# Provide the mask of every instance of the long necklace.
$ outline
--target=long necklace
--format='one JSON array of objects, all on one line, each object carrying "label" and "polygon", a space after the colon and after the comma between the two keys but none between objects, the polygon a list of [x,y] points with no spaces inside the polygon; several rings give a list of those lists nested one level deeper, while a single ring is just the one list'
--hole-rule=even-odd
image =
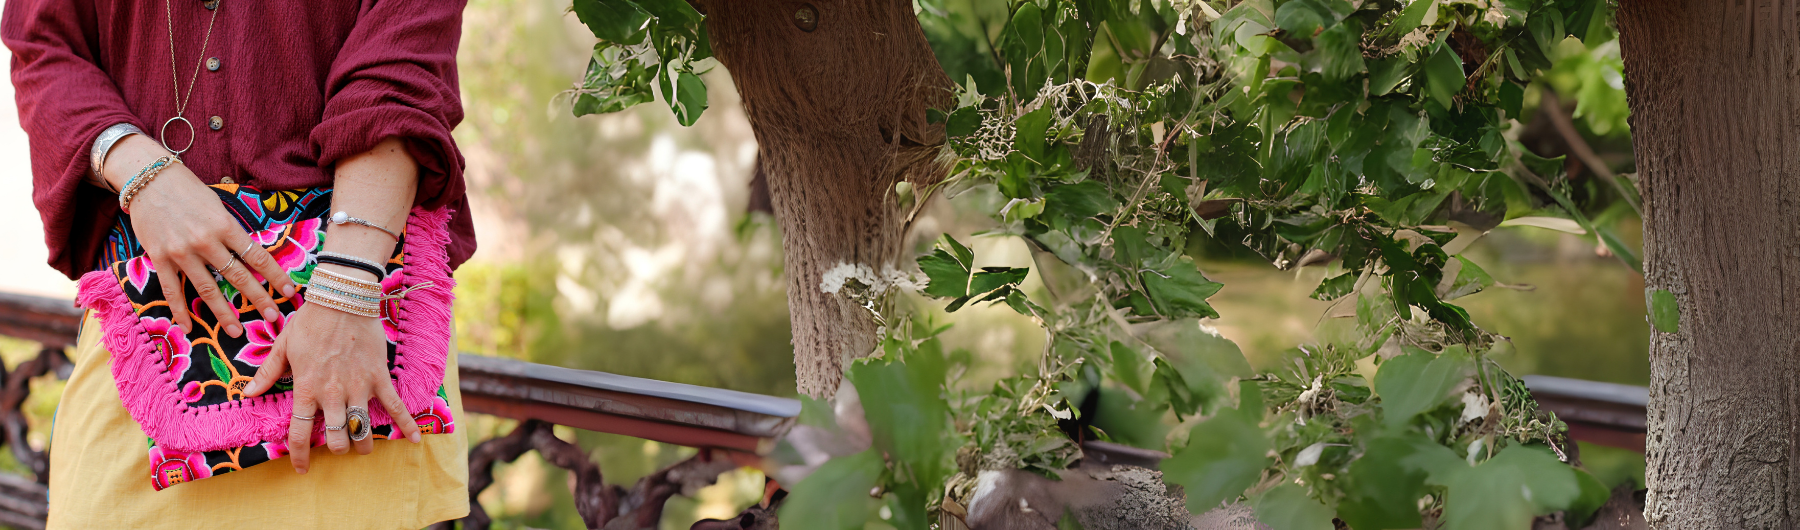
[{"label": "long necklace", "polygon": [[[159,139],[165,149],[178,156],[191,148],[196,138],[195,128],[191,122],[184,117],[185,109],[188,104],[209,44],[214,22],[222,5],[222,0],[215,7],[211,16],[192,78],[185,95],[181,92],[178,76],[175,42],[173,36],[173,14],[170,0],[165,0],[165,7],[168,18],[168,31],[171,59],[171,75],[176,94],[176,115],[164,123],[159,131]],[[189,142],[182,150],[174,150],[168,145],[166,132],[169,126],[179,121],[188,127],[189,133]]]}]

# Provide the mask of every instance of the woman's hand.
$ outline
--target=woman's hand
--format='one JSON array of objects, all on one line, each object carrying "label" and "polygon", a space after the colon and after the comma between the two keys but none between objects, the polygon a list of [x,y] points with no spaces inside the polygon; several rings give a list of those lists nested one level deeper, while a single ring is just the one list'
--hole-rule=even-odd
[{"label": "woman's hand", "polygon": [[[268,358],[259,368],[253,380],[245,389],[246,397],[258,396],[272,388],[291,365],[293,376],[294,418],[290,424],[287,445],[292,464],[297,472],[304,474],[310,467],[310,450],[315,421],[324,421],[327,426],[346,426],[346,407],[354,405],[372,407],[371,398],[375,399],[394,421],[394,428],[414,443],[421,442],[418,427],[398,395],[387,367],[387,340],[379,319],[349,314],[317,304],[306,304],[293,314],[277,339]],[[326,444],[334,454],[343,454],[352,447],[360,454],[370,454],[373,449],[373,436],[351,443],[347,430],[326,430]]]},{"label": "woman's hand", "polygon": [[[162,290],[176,321],[185,332],[194,330],[182,283],[190,281],[228,335],[241,337],[242,329],[238,316],[243,309],[226,299],[212,276],[215,269],[272,323],[280,317],[272,292],[291,297],[296,288],[283,268],[239,226],[220,201],[219,197],[183,164],[175,164],[159,173],[134,199],[130,206],[132,227],[139,242],[160,273]],[[101,176],[121,189],[128,180],[150,162],[166,154],[155,142],[140,134],[122,140],[109,158]],[[251,273],[252,269],[271,282],[266,288]]]}]

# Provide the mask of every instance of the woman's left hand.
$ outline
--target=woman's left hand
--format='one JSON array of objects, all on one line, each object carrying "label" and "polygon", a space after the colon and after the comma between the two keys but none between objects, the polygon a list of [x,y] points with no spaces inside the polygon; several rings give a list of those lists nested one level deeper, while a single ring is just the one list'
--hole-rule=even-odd
[{"label": "woman's left hand", "polygon": [[[396,431],[415,443],[421,442],[418,427],[398,395],[387,367],[387,341],[380,319],[346,313],[316,304],[306,304],[290,316],[287,325],[280,333],[269,355],[245,390],[247,396],[261,395],[272,387],[292,367],[294,405],[287,446],[295,471],[304,474],[308,469],[314,422],[323,420],[327,426],[346,426],[346,406],[358,405],[373,408],[371,397],[393,418]],[[360,454],[370,454],[373,449],[373,436],[354,442],[350,441],[347,429],[326,430],[326,444],[334,454],[343,454],[353,447]]]}]

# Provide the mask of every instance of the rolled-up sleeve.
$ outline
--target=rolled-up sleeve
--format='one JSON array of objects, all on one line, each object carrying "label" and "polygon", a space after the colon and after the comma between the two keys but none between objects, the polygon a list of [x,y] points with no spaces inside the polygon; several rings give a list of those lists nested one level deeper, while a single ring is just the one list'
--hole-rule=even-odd
[{"label": "rolled-up sleeve", "polygon": [[456,56],[461,27],[462,0],[364,0],[354,28],[332,64],[326,87],[327,92],[323,120],[308,135],[319,166],[332,167],[343,159],[368,150],[387,137],[400,137],[419,167],[419,185],[415,204],[428,208],[442,207],[464,197],[463,161],[450,132],[464,118],[457,81]]},{"label": "rolled-up sleeve", "polygon": [[50,265],[72,278],[91,268],[97,245],[86,243],[102,239],[118,212],[115,195],[84,182],[90,170],[89,153],[98,133],[113,124],[128,123],[144,128],[141,122],[129,109],[112,79],[97,64],[96,28],[91,2],[76,0],[6,0],[0,18],[0,39],[11,52],[11,74],[21,124],[28,136],[33,178],[33,199],[44,224]]}]

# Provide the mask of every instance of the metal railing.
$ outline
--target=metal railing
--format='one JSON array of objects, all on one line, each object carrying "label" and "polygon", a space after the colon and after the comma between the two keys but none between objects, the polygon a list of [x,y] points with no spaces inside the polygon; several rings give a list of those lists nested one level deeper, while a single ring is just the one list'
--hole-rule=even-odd
[{"label": "metal railing", "polygon": [[[528,451],[537,451],[545,461],[574,473],[574,505],[589,528],[600,528],[617,519],[631,520],[633,528],[655,527],[666,501],[675,494],[710,484],[723,472],[757,464],[794,422],[802,407],[798,400],[467,354],[458,355],[460,384],[465,411],[520,420],[512,433],[485,441],[470,449],[470,516],[459,521],[465,529],[485,529],[492,522],[475,498],[494,482],[492,470],[497,462],[512,462]],[[66,300],[0,292],[0,334],[40,343],[39,355],[9,370],[0,365],[0,439],[32,476],[0,474],[0,525],[22,528],[43,528],[47,514],[48,459],[43,452],[34,450],[26,440],[29,425],[20,407],[29,395],[32,379],[49,374],[66,379],[71,365],[63,350],[75,345],[83,313]],[[699,448],[697,455],[646,476],[629,489],[605,484],[599,469],[585,451],[553,434],[554,424]],[[443,522],[433,528],[452,528],[456,522]]]}]

